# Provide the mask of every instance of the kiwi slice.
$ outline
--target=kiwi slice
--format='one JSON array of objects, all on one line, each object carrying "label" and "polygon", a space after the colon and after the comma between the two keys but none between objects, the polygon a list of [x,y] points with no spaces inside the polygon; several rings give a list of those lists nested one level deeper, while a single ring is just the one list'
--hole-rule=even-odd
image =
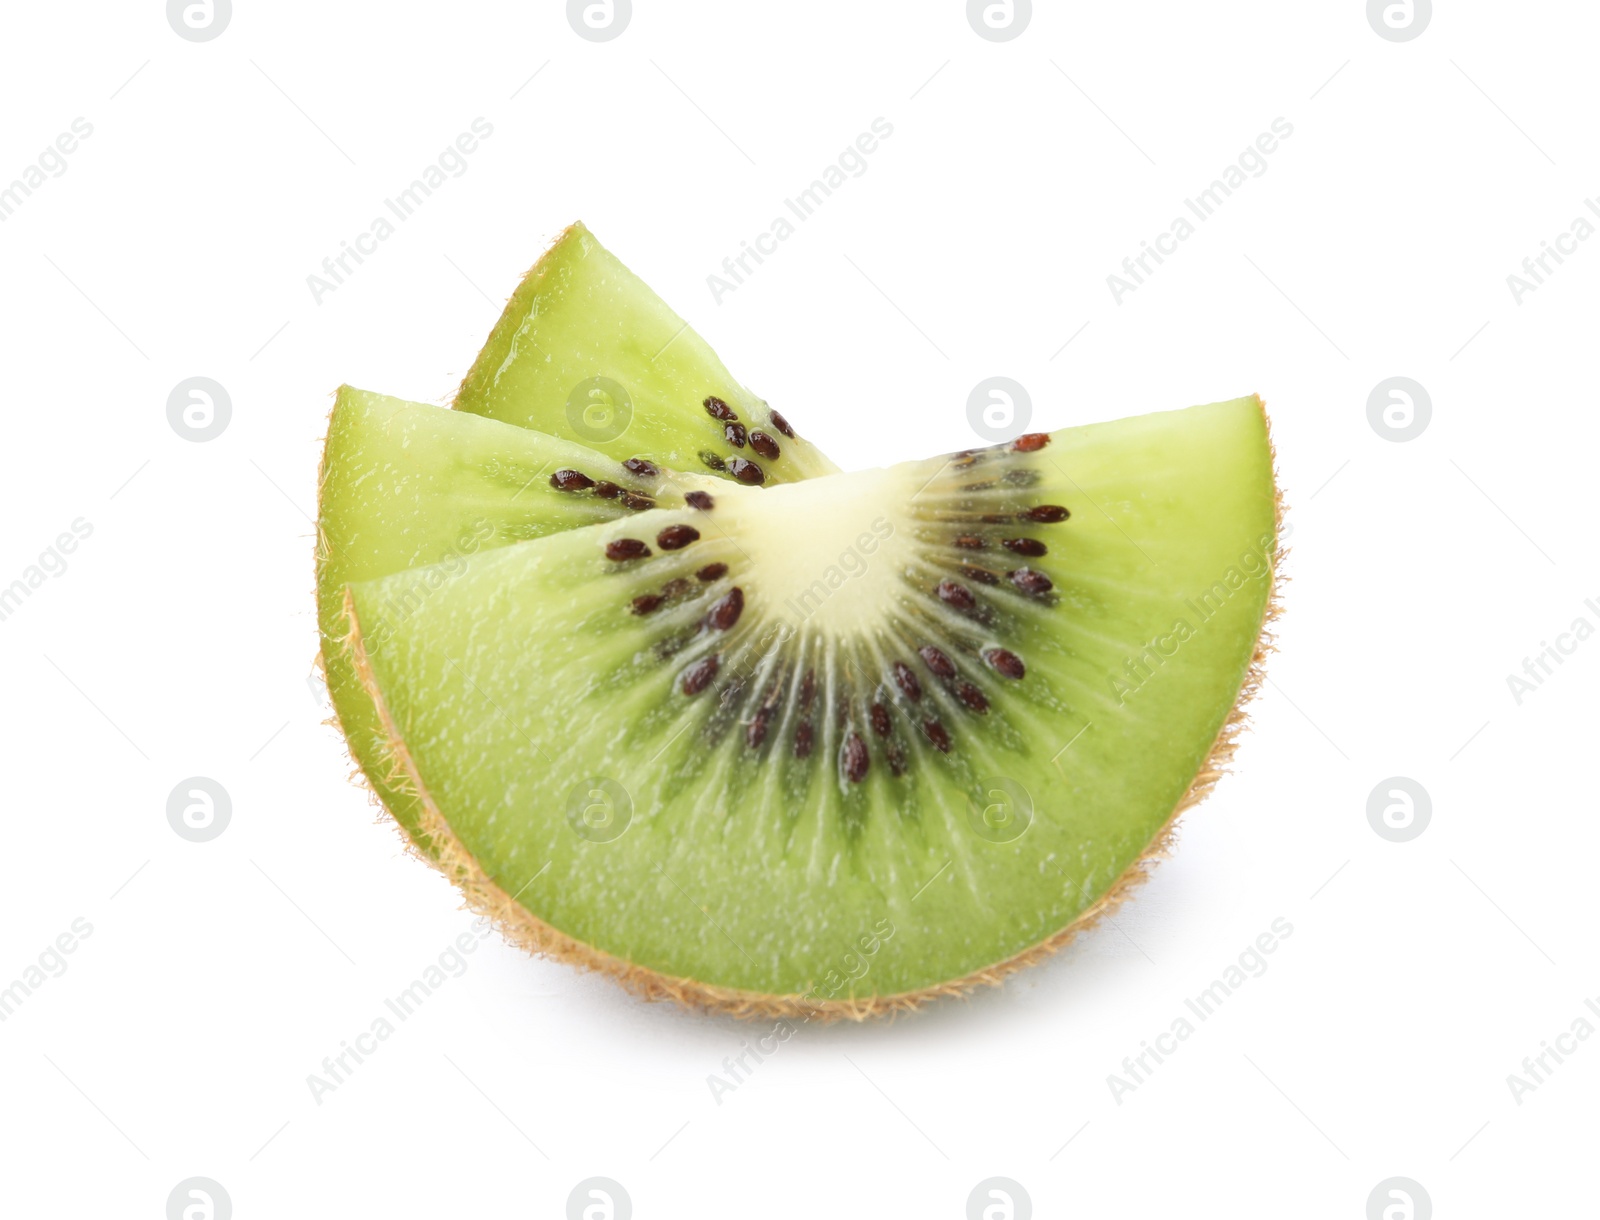
[{"label": "kiwi slice", "polygon": [[579,222],[566,229],[518,286],[459,390],[454,405],[458,409],[570,439],[620,460],[642,455],[674,470],[710,472],[747,484],[782,483],[835,472],[837,467],[797,433],[786,418],[733,379],[709,345]]},{"label": "kiwi slice", "polygon": [[416,836],[419,810],[415,798],[396,788],[382,758],[383,735],[377,713],[354,674],[340,639],[343,632],[343,593],[346,585],[428,565],[429,594],[447,585],[475,553],[668,505],[681,506],[702,486],[725,486],[709,476],[677,476],[642,458],[619,462],[573,443],[492,420],[345,387],[337,391],[322,461],[316,565],[319,629],[330,696],[356,762],[379,797],[407,833]]},{"label": "kiwi slice", "polygon": [[1020,438],[1013,445],[761,490],[719,484],[699,507],[661,508],[464,558],[447,579],[428,567],[352,584],[345,597],[350,660],[382,718],[386,754],[420,804],[420,826],[470,900],[526,947],[611,973],[641,994],[742,1014],[865,1017],[998,979],[1057,948],[1140,881],[1175,818],[1208,791],[1229,756],[1265,650],[1277,565],[1277,500],[1269,435],[1259,399],[1246,399]]}]

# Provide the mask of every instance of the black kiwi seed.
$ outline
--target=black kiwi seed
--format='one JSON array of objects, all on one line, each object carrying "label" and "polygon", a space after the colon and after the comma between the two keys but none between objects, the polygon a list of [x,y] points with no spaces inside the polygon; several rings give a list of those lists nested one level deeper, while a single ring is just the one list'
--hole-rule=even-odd
[{"label": "black kiwi seed", "polygon": [[751,433],[749,438],[750,446],[761,456],[769,460],[777,460],[780,456],[781,451],[777,442],[763,431],[756,431]]},{"label": "black kiwi seed", "polygon": [[970,590],[957,582],[946,580],[939,583],[935,591],[940,600],[957,610],[965,612],[973,610],[976,606],[976,600]]},{"label": "black kiwi seed", "polygon": [[894,661],[893,666],[893,672],[897,684],[905,696],[913,702],[920,700],[922,694],[921,685],[915,674],[910,668],[900,661]]},{"label": "black kiwi seed", "polygon": [[744,448],[747,439],[746,430],[743,424],[735,422],[725,424],[724,435],[728,442],[737,448]]},{"label": "black kiwi seed", "polygon": [[687,492],[684,500],[689,506],[701,511],[709,511],[714,505],[713,498],[706,492],[698,490]]},{"label": "black kiwi seed", "polygon": [[664,597],[654,594],[636,596],[631,602],[631,612],[638,616],[645,616],[652,613],[662,605]]},{"label": "black kiwi seed", "polygon": [[802,712],[809,712],[815,691],[815,682],[814,671],[808,669],[803,677],[800,693],[800,708]]},{"label": "black kiwi seed", "polygon": [[1008,679],[1022,679],[1026,672],[1024,663],[1014,652],[1001,648],[989,648],[982,652],[983,659],[997,672]]},{"label": "black kiwi seed", "polygon": [[763,469],[755,462],[735,457],[727,462],[727,470],[740,482],[750,485],[759,485],[765,482],[765,475]]},{"label": "black kiwi seed", "polygon": [[680,524],[673,524],[664,528],[658,533],[656,541],[661,548],[668,551],[681,549],[700,538],[699,532],[691,526]]},{"label": "black kiwi seed", "polygon": [[692,587],[691,582],[683,578],[676,578],[667,582],[661,589],[662,596],[666,598],[678,598],[688,593]]},{"label": "black kiwi seed", "polygon": [[606,545],[605,552],[607,558],[616,561],[630,560],[650,556],[652,552],[646,543],[641,540],[632,538],[621,538],[610,542]]},{"label": "black kiwi seed", "polygon": [[1055,505],[1040,505],[1025,510],[1022,514],[1027,520],[1044,523],[1054,523],[1069,519],[1070,513],[1067,508]]},{"label": "black kiwi seed", "polygon": [[1048,549],[1045,544],[1034,539],[1028,538],[1013,538],[1002,540],[1002,545],[1011,552],[1028,557],[1039,557],[1045,555]]},{"label": "black kiwi seed", "polygon": [[956,670],[954,665],[946,655],[935,646],[929,645],[919,648],[919,654],[931,672],[941,678],[950,678],[955,676]]},{"label": "black kiwi seed", "polygon": [[736,421],[739,417],[732,410],[725,401],[714,395],[706,398],[703,405],[707,411],[712,417],[725,421]]},{"label": "black kiwi seed", "polygon": [[575,469],[566,468],[556,471],[550,478],[550,482],[553,487],[563,491],[577,491],[587,489],[595,486],[595,481]]},{"label": "black kiwi seed", "polygon": [[758,748],[764,741],[768,730],[772,709],[763,705],[757,712],[746,728],[746,742],[748,747],[752,749]]},{"label": "black kiwi seed", "polygon": [[870,709],[870,719],[873,732],[880,737],[887,737],[891,729],[889,713],[884,705],[880,703],[873,703]]},{"label": "black kiwi seed", "polygon": [[853,783],[861,783],[869,771],[870,759],[866,744],[858,734],[852,732],[846,740],[841,750],[841,765],[847,779]]},{"label": "black kiwi seed", "polygon": [[712,681],[718,672],[720,661],[719,655],[713,654],[694,664],[684,671],[681,684],[681,688],[684,694],[691,697],[703,691]]},{"label": "black kiwi seed", "polygon": [[791,426],[781,413],[773,410],[770,414],[770,421],[775,428],[787,438],[794,439],[795,433]]},{"label": "black kiwi seed", "polygon": [[710,450],[699,452],[700,461],[708,468],[714,471],[722,471],[726,468],[722,458]]},{"label": "black kiwi seed", "polygon": [[622,463],[625,469],[641,477],[648,478],[655,478],[659,473],[658,467],[644,459],[635,457],[627,460]]},{"label": "black kiwi seed", "polygon": [[1014,451],[1027,453],[1036,451],[1043,448],[1049,443],[1051,438],[1048,433],[1033,433],[1020,436],[1013,442],[1011,447]]},{"label": "black kiwi seed", "polygon": [[727,574],[729,566],[725,563],[718,562],[704,566],[696,572],[696,576],[702,583],[708,583],[716,580]]},{"label": "black kiwi seed", "polygon": [[741,588],[736,586],[711,606],[706,617],[707,624],[717,630],[727,630],[733,627],[741,616],[744,605],[744,596]]},{"label": "black kiwi seed", "polygon": [[651,497],[632,492],[624,491],[621,496],[621,502],[624,506],[633,511],[644,511],[655,507],[656,503]]},{"label": "black kiwi seed", "polygon": [[797,727],[794,738],[794,756],[799,759],[807,758],[811,754],[813,745],[813,728],[808,720]]},{"label": "black kiwi seed", "polygon": [[987,699],[979,688],[969,682],[962,682],[957,685],[956,693],[966,707],[975,712],[986,713],[989,705]]},{"label": "black kiwi seed", "polygon": [[962,549],[980,550],[985,548],[986,542],[981,536],[963,535],[955,538],[953,545]]},{"label": "black kiwi seed", "polygon": [[1051,581],[1045,574],[1026,568],[1007,573],[1014,586],[1023,592],[1034,595],[1041,595],[1050,591],[1054,587]]},{"label": "black kiwi seed", "polygon": [[933,746],[942,753],[950,753],[951,743],[948,733],[939,721],[930,719],[923,723],[923,731]]},{"label": "black kiwi seed", "polygon": [[594,494],[601,498],[612,499],[617,497],[622,489],[618,484],[608,481],[600,481],[594,485]]}]

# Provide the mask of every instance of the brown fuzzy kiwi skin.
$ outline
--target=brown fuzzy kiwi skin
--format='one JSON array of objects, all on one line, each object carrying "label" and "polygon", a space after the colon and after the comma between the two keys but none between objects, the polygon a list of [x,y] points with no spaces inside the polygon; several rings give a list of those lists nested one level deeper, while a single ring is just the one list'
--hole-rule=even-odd
[{"label": "brown fuzzy kiwi skin", "polygon": [[[344,600],[348,629],[342,643],[349,652],[360,681],[378,709],[388,739],[389,783],[417,796],[422,807],[420,829],[437,856],[430,856],[404,835],[409,851],[450,879],[464,894],[467,908],[489,918],[507,940],[531,953],[611,976],[631,993],[647,1001],[670,1000],[688,1009],[745,1020],[862,1021],[913,1012],[940,998],[966,996],[981,986],[997,986],[1013,974],[1050,957],[1119,908],[1175,848],[1178,818],[1208,797],[1230,765],[1249,720],[1248,706],[1265,681],[1267,659],[1277,647],[1273,627],[1281,612],[1287,550],[1281,537],[1285,506],[1278,484],[1276,454],[1268,429],[1268,446],[1273,468],[1275,542],[1271,586],[1252,656],[1238,695],[1194,780],[1145,850],[1097,901],[1059,931],[1011,956],[962,977],[921,989],[884,996],[816,999],[808,994],[772,994],[713,986],[691,978],[670,976],[627,961],[572,938],[535,916],[498,886],[456,836],[426,789],[375,680],[348,588]],[[1256,397],[1266,423],[1265,404]]]}]

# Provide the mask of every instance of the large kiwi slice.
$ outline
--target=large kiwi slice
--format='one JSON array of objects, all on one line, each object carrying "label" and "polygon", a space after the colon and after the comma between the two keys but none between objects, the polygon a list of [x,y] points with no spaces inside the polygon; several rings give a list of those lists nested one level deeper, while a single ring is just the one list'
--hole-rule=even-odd
[{"label": "large kiwi slice", "polygon": [[837,467],[797,433],[784,416],[734,380],[710,346],[579,222],[566,229],[518,286],[459,390],[454,407],[576,441],[620,460],[640,455],[679,471],[711,471],[748,484],[789,482],[836,471]]},{"label": "large kiwi slice", "polygon": [[351,660],[380,711],[390,757],[420,801],[422,828],[472,902],[528,947],[612,973],[639,992],[747,1015],[868,1016],[993,980],[1059,946],[1136,883],[1175,818],[1216,782],[1258,678],[1277,565],[1277,501],[1266,421],[1259,399],[1247,399],[1021,438],[1014,445],[758,491],[722,484],[700,508],[661,509],[468,557],[447,581],[425,568],[353,585],[346,597]]},{"label": "large kiwi slice", "polygon": [[378,796],[409,834],[416,835],[419,808],[414,797],[396,788],[382,758],[383,733],[375,709],[354,674],[343,646],[343,595],[346,585],[429,565],[429,591],[449,583],[474,553],[667,505],[682,505],[697,486],[725,487],[707,476],[677,476],[639,458],[622,463],[570,442],[484,418],[344,387],[339,390],[330,418],[320,477],[316,578],[322,653],[331,699],[354,758]]}]

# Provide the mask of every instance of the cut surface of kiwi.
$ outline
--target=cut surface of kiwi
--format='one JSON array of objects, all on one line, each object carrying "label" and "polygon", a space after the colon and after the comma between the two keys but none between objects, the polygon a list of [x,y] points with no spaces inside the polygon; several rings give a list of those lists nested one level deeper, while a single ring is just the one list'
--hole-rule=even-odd
[{"label": "cut surface of kiwi", "polygon": [[455,408],[569,439],[621,460],[640,455],[676,470],[713,473],[745,484],[784,483],[837,471],[837,467],[794,430],[788,419],[734,380],[710,346],[579,222],[566,229],[518,286],[457,393]]},{"label": "cut surface of kiwi", "polygon": [[666,507],[464,557],[447,578],[423,567],[353,583],[344,598],[350,663],[377,708],[389,760],[416,801],[421,828],[470,900],[528,947],[614,974],[639,993],[747,1015],[868,1016],[993,980],[1059,946],[1136,882],[1176,816],[1215,783],[1259,674],[1277,567],[1277,499],[1265,412],[1256,398],[1023,437],[1010,445],[762,490],[718,484],[698,507]]},{"label": "cut surface of kiwi", "polygon": [[573,443],[488,419],[345,387],[338,391],[329,424],[320,477],[316,580],[322,653],[330,696],[354,758],[374,790],[408,834],[416,834],[418,810],[414,798],[396,789],[381,759],[383,736],[375,708],[354,675],[343,644],[343,591],[348,584],[427,566],[430,594],[450,582],[470,554],[638,513],[663,505],[683,505],[698,487],[727,485],[704,475],[679,476],[640,458],[621,463]]}]

